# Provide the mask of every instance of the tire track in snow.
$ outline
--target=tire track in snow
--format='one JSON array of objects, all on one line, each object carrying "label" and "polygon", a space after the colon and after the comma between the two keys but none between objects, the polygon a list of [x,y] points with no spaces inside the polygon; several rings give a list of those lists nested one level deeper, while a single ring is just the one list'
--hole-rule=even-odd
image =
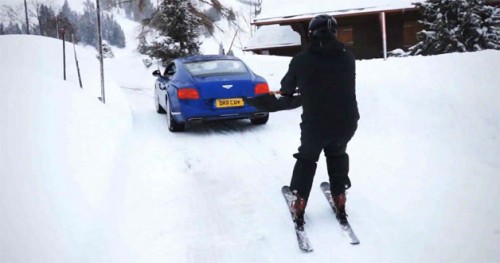
[{"label": "tire track in snow", "polygon": [[246,140],[255,131],[261,131],[262,127],[251,125],[248,120],[217,122],[192,126],[184,133],[169,133],[164,115],[155,114],[151,96],[142,89],[127,89],[125,92],[130,102],[133,114],[134,124],[129,143],[130,147],[121,162],[128,171],[128,177],[124,184],[124,204],[121,213],[126,219],[120,222],[136,250],[135,252],[142,261],[159,258],[173,260],[184,259],[180,262],[269,262],[261,249],[265,249],[268,238],[265,230],[258,226],[264,224],[259,213],[261,200],[256,182],[255,175],[249,176],[248,172],[261,157],[247,153],[254,147],[255,140]]}]

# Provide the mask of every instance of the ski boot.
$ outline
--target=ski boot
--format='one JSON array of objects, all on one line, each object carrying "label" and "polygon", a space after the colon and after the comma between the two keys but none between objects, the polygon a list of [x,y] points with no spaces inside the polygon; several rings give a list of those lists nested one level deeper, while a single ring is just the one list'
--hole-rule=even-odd
[{"label": "ski boot", "polygon": [[304,215],[305,211],[306,203],[305,199],[299,196],[296,189],[295,191],[294,189],[293,193],[295,197],[295,200],[291,202],[291,210],[293,214],[294,220],[298,229],[303,229],[304,223],[305,225],[304,219]]},{"label": "ski boot", "polygon": [[344,225],[348,223],[347,219],[347,215],[345,211],[346,196],[345,193],[344,193],[337,195],[333,196],[333,199],[335,207],[336,213],[336,217],[340,224]]}]

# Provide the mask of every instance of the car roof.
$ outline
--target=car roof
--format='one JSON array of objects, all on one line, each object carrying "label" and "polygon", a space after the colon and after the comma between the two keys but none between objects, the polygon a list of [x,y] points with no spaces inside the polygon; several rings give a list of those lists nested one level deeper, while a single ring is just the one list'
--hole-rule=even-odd
[{"label": "car roof", "polygon": [[193,56],[178,58],[179,61],[183,63],[195,62],[202,61],[221,60],[236,60],[240,61],[241,60],[236,57],[227,55],[195,55]]}]

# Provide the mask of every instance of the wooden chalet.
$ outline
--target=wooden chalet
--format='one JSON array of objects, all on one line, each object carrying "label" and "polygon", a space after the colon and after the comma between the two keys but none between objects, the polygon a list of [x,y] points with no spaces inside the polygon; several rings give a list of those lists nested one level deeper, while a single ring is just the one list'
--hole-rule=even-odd
[{"label": "wooden chalet", "polygon": [[[280,17],[256,19],[251,24],[258,27],[256,34],[243,50],[261,54],[292,56],[306,48],[309,44],[308,25],[312,18],[320,14],[328,14],[335,17],[339,25],[338,36],[339,40],[348,45],[357,59],[386,58],[390,51],[401,49],[405,51],[418,42],[417,33],[423,29],[419,22],[421,15],[418,9],[411,3],[415,1],[385,1],[394,3],[389,6],[381,7],[368,7],[364,8],[358,7],[347,9],[326,12],[291,15]],[[485,4],[496,7],[500,7],[500,0],[486,0]],[[259,31],[266,31],[266,27],[274,26],[262,35],[264,36],[259,39]],[[309,5],[315,5],[312,1]],[[273,37],[275,41],[269,40]]]},{"label": "wooden chalet", "polygon": [[[320,13],[333,15],[336,19],[339,25],[338,36],[339,40],[348,45],[358,59],[382,58],[387,56],[387,51],[399,49],[406,50],[417,43],[417,33],[423,29],[418,22],[420,15],[417,8],[411,5],[391,8],[360,8],[345,10],[340,10]],[[258,54],[280,55],[285,56],[292,56],[296,54],[307,47],[309,43],[308,28],[309,23],[318,13],[312,13],[292,16],[272,18],[257,19],[251,23],[258,27],[258,31],[267,26],[274,25],[286,26],[290,28],[298,34],[296,43],[269,45],[260,46],[255,43],[251,46],[245,47],[244,51],[251,51]]]}]

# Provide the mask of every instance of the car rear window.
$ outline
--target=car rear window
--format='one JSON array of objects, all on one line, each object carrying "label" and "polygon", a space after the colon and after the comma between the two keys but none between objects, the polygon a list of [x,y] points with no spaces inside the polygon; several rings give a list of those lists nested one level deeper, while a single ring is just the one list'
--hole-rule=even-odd
[{"label": "car rear window", "polygon": [[185,66],[191,75],[198,77],[217,75],[222,75],[243,74],[248,72],[248,70],[244,63],[240,61],[236,60],[215,60],[211,61],[202,61],[185,63]]}]

